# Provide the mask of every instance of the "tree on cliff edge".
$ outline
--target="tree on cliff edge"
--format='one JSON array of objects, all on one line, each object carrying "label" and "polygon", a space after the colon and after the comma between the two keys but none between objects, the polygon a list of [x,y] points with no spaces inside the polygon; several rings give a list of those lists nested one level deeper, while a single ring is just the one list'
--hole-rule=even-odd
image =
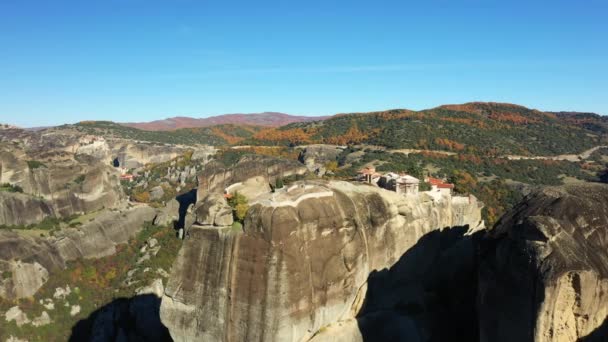
[{"label": "tree on cliff edge", "polygon": [[235,191],[235,194],[228,199],[228,204],[232,207],[234,219],[239,222],[243,224],[248,208],[249,210],[248,199],[243,195]]}]

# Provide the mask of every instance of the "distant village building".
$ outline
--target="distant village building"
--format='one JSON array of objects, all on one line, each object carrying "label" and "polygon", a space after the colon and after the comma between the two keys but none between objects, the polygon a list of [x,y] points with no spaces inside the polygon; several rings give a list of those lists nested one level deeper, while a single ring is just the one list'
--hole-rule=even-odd
[{"label": "distant village building", "polygon": [[382,174],[377,173],[374,167],[370,166],[367,166],[359,171],[358,174],[358,180],[370,184],[376,184],[380,178]]},{"label": "distant village building", "polygon": [[120,180],[133,181],[133,180],[135,177],[134,175],[130,174],[124,174],[120,175]]},{"label": "distant village building", "polygon": [[411,194],[416,195],[419,191],[419,186],[420,180],[412,176],[408,175],[403,175],[396,179],[396,192],[403,194]]},{"label": "distant village building", "polygon": [[418,194],[419,190],[419,186],[420,180],[412,176],[404,174],[397,174],[392,172],[388,172],[380,178],[378,182],[377,181],[378,186],[388,190],[394,191],[401,194],[410,194],[414,195]]},{"label": "distant village building", "polygon": [[447,194],[451,194],[454,187],[454,184],[449,183],[448,184],[446,180],[430,177],[428,177],[424,180],[431,185],[431,191],[441,192],[442,193]]},{"label": "distant village building", "polygon": [[[419,193],[420,179],[404,173],[399,174],[392,172],[388,172],[383,175],[377,172],[373,166],[367,166],[357,172],[357,180],[370,184],[376,185],[387,190],[394,191],[400,194],[411,195],[416,195]],[[424,181],[430,184],[431,188],[430,192],[451,195],[454,185],[446,181],[448,180],[430,177],[426,177]]]}]

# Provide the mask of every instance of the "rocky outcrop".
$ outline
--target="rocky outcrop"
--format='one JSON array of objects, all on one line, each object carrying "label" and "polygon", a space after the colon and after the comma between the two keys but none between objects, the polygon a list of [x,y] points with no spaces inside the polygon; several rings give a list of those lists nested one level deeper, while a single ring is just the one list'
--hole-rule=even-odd
[{"label": "rocky outcrop", "polygon": [[[26,154],[21,150],[8,150],[0,151],[0,183],[8,183],[20,186],[25,194],[2,194],[7,200],[7,205],[0,209],[0,225],[27,225],[39,222],[46,216],[63,217],[118,206],[125,198],[121,190],[117,171],[113,168],[87,156],[74,159],[65,155],[50,157],[43,161],[35,160],[36,156]],[[28,211],[31,206],[32,216]]]},{"label": "rocky outcrop", "polygon": [[7,230],[0,230],[0,275],[0,297],[12,299],[32,296],[48,279],[48,270],[60,268],[64,267],[65,262],[50,242],[43,239],[28,238]]},{"label": "rocky outcrop", "polygon": [[[191,156],[203,165],[215,151],[214,147],[204,146],[187,147],[172,145],[154,144],[121,139],[106,139],[101,136],[85,134],[67,126],[35,132],[12,129],[0,131],[0,183],[7,183],[21,187],[24,194],[0,194],[5,205],[0,208],[0,225],[14,226],[35,224],[47,217],[66,217],[103,209],[120,207],[127,199],[122,190],[119,177],[121,168],[137,168],[149,163],[167,162],[179,156]],[[170,175],[183,186],[189,181],[193,181],[197,170],[196,165],[177,168],[172,165]],[[162,189],[158,187],[153,194],[155,199],[163,196]]]},{"label": "rocky outcrop", "polygon": [[78,228],[67,228],[57,233],[53,239],[53,244],[62,258],[67,261],[74,260],[80,258],[98,258],[115,254],[117,245],[125,243],[131,238],[135,236],[142,228],[143,222],[147,221],[152,222],[156,215],[156,210],[147,206],[141,206],[121,211],[106,211],[98,215],[93,221],[89,222]]},{"label": "rocky outcrop", "polygon": [[212,193],[205,197],[194,210],[196,217],[194,221],[200,225],[223,226],[230,226],[233,222],[232,208],[227,203],[223,196]]},{"label": "rocky outcrop", "polygon": [[30,297],[47,281],[51,272],[65,267],[66,262],[80,258],[97,258],[114,254],[117,245],[126,243],[140,231],[144,221],[152,221],[158,212],[147,205],[121,211],[106,211],[101,213],[93,220],[77,228],[66,228],[47,238],[36,238],[6,230],[0,230],[0,286],[0,297],[11,299]]},{"label": "rocky outcrop", "polygon": [[257,155],[247,155],[240,160],[234,167],[226,167],[220,163],[213,161],[206,165],[204,169],[198,177],[198,188],[197,198],[202,199],[207,193],[212,192],[223,193],[224,189],[233,184],[246,181],[256,177],[261,177],[266,180],[266,184],[275,184],[276,179],[299,175],[304,175],[307,171],[303,165],[295,161],[288,160]]},{"label": "rocky outcrop", "polygon": [[0,225],[15,226],[17,225],[24,226],[40,222],[45,218],[54,216],[54,209],[51,203],[43,199],[35,197],[30,195],[18,193],[0,192],[0,216]]},{"label": "rocky outcrop", "polygon": [[[489,234],[483,245],[479,275],[479,316],[481,341],[576,341],[587,336],[596,336],[585,340],[605,341],[608,309],[608,185],[568,185],[562,188],[547,188],[530,195],[512,211],[503,217]],[[597,330],[604,329],[603,337]]]},{"label": "rocky outcrop", "polygon": [[299,156],[299,160],[307,167],[309,171],[316,171],[323,167],[328,162],[333,161],[337,161],[338,156],[344,151],[344,147],[334,145],[320,144],[313,144],[305,146]]},{"label": "rocky outcrop", "polygon": [[[132,141],[124,140],[111,141],[111,156],[118,162],[118,166],[123,167],[128,169],[133,168],[138,168],[150,163],[160,163],[169,161],[187,152],[192,150],[192,148],[181,147],[172,145],[164,145],[148,143],[136,143]],[[202,148],[205,153],[208,149]]]},{"label": "rocky outcrop", "polygon": [[323,327],[335,322],[353,319],[362,307],[368,276],[373,271],[390,267],[423,236],[430,232],[455,225],[454,220],[477,227],[480,223],[479,205],[475,202],[472,217],[461,217],[454,214],[451,196],[434,197],[423,194],[408,197],[374,187],[343,182],[300,182],[295,186],[252,199],[242,232],[220,227],[193,225],[174,265],[161,307],[161,318],[176,341],[204,340],[209,341],[296,341],[309,338]]}]

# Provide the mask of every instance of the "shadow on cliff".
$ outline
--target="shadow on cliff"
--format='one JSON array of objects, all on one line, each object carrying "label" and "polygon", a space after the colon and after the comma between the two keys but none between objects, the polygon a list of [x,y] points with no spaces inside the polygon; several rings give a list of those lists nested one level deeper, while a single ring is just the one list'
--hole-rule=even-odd
[{"label": "shadow on cliff", "polygon": [[579,339],[579,342],[608,342],[608,316],[601,325],[591,333],[588,335]]},{"label": "shadow on cliff", "polygon": [[356,319],[364,341],[479,341],[476,303],[477,285],[477,246],[482,234],[465,235],[468,226],[433,231],[425,235],[411,248],[401,256],[398,262],[389,269],[372,272],[368,278],[368,285],[362,308]]},{"label": "shadow on cliff", "polygon": [[118,298],[93,312],[85,319],[81,320],[74,325],[69,340],[70,342],[91,341],[150,341],[155,342],[172,341],[168,330],[162,323],[160,319],[160,309],[161,299],[151,293],[127,298]]},{"label": "shadow on cliff", "polygon": [[196,203],[197,197],[197,190],[196,188],[183,194],[177,196],[176,199],[179,202],[178,219],[174,224],[174,227],[176,230],[185,227],[185,221],[188,209],[192,205]]}]

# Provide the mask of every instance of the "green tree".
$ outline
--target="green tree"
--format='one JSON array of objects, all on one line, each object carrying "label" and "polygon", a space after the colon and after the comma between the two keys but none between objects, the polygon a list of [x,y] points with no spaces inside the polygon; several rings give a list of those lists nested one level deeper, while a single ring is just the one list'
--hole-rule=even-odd
[{"label": "green tree", "polygon": [[284,187],[284,183],[282,178],[280,177],[279,176],[276,180],[275,185],[275,189],[279,189]]},{"label": "green tree", "polygon": [[243,224],[248,208],[249,210],[248,199],[243,195],[236,192],[233,196],[228,199],[228,204],[232,207],[234,219]]}]

